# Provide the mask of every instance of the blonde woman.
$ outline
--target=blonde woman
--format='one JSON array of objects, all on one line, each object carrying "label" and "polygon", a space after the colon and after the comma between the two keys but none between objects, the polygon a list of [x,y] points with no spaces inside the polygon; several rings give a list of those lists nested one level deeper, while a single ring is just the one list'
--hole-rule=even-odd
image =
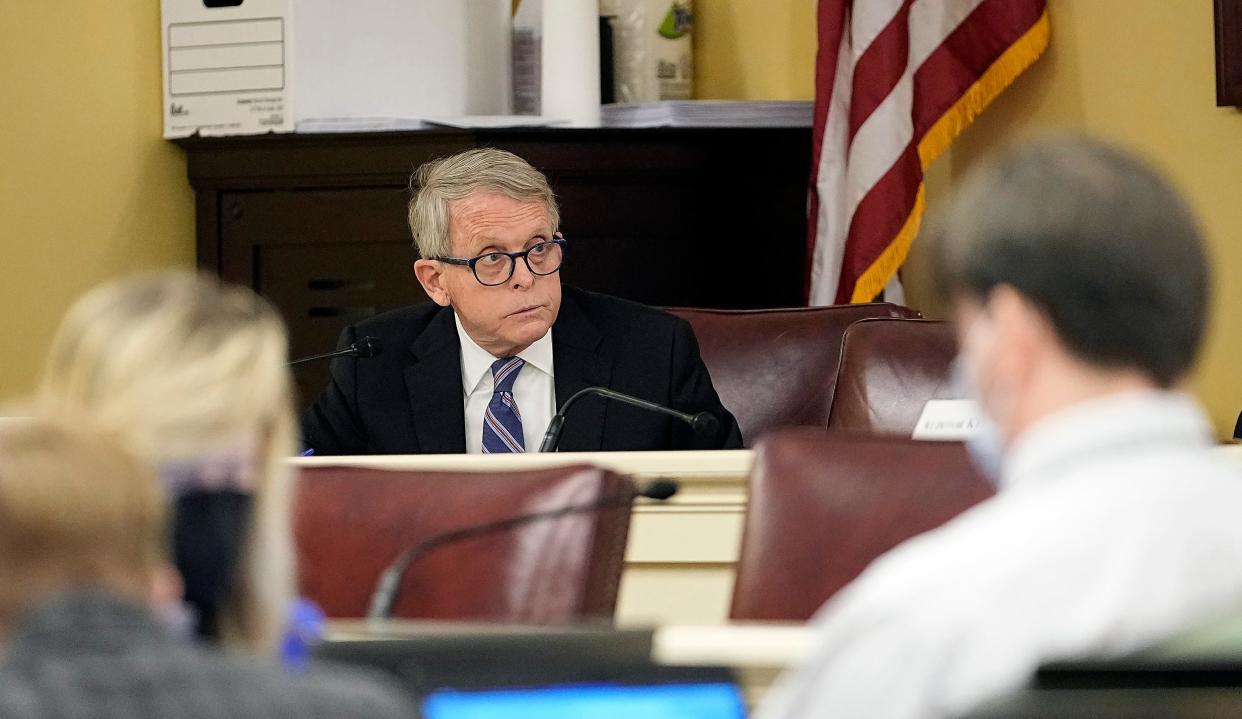
[{"label": "blonde woman", "polygon": [[103,426],[125,432],[132,444],[157,470],[173,510],[174,558],[185,583],[185,597],[200,635],[261,653],[271,653],[284,628],[292,591],[289,477],[284,459],[296,451],[290,385],[286,366],[287,340],[282,321],[268,303],[245,288],[226,285],[208,276],[176,272],[142,276],[103,286],[87,294],[71,308],[55,337],[39,393],[44,406],[85,412]]}]

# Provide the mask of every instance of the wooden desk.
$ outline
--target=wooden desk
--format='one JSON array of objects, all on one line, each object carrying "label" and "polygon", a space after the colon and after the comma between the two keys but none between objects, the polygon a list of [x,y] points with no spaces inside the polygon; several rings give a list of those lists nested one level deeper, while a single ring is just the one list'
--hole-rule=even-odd
[{"label": "wooden desk", "polygon": [[499,455],[443,455],[297,458],[291,461],[297,466],[359,466],[390,469],[500,471],[587,463],[631,475],[640,484],[660,476],[679,480],[681,491],[667,503],[638,502],[633,513],[616,617],[620,625],[685,624],[719,624],[727,621],[747,499],[747,479],[754,457],[750,450],[692,452],[626,452]]},{"label": "wooden desk", "polygon": [[756,706],[784,670],[800,662],[813,650],[815,638],[814,630],[805,624],[765,623],[747,623],[713,627],[672,625],[657,627],[653,639],[653,660],[666,665],[703,665],[724,666],[732,668],[745,693],[748,705]]},{"label": "wooden desk", "polygon": [[[723,666],[733,669],[746,695],[748,703],[753,706],[760,700],[780,673],[809,654],[814,644],[814,631],[806,625],[795,623],[741,623],[716,626],[656,625],[652,638],[651,657],[657,663],[672,666]],[[548,628],[485,624],[396,620],[372,622],[362,621],[329,621],[325,634],[327,641],[381,641],[398,640],[427,633],[462,633],[468,637],[475,635],[520,634],[525,631],[542,632]]]},{"label": "wooden desk", "polygon": [[[503,455],[448,455],[298,458],[290,461],[299,466],[347,465],[399,469],[442,470],[493,469],[498,471],[582,463],[594,464],[632,475],[639,484],[661,476],[679,479],[682,491],[666,504],[638,503],[633,514],[616,618],[619,625],[718,625],[727,621],[747,502],[747,480],[754,458],[749,449],[711,452],[630,452]],[[1224,445],[1217,451],[1242,463],[1242,445]]]}]

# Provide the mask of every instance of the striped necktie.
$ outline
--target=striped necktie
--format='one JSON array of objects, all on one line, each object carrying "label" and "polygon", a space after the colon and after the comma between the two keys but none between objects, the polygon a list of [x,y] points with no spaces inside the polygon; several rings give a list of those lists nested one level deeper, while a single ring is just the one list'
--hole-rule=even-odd
[{"label": "striped necktie", "polygon": [[525,451],[523,430],[520,413],[513,395],[513,385],[526,361],[516,357],[501,358],[491,365],[494,381],[494,394],[485,411],[482,442],[482,452],[487,453],[521,453]]}]

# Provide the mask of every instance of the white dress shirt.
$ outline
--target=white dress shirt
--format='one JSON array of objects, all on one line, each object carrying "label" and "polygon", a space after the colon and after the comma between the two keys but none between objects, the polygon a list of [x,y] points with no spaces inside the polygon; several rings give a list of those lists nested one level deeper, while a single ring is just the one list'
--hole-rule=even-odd
[{"label": "white dress shirt", "polygon": [[817,648],[802,666],[783,675],[756,715],[761,719],[816,717],[887,719],[954,716],[1025,685],[1040,664],[1052,660],[1128,653],[1242,603],[1242,470],[1214,448],[1210,426],[1193,399],[1171,392],[1136,392],[1078,405],[1041,421],[1023,434],[1006,457],[999,494],[933,531],[907,541],[877,560],[854,582],[825,605],[816,616]]},{"label": "white dress shirt", "polygon": [[[536,451],[556,410],[552,334],[550,329],[544,336],[517,355],[525,361],[514,384],[513,394],[522,418],[523,439],[527,451]],[[467,452],[477,454],[482,452],[482,437],[485,411],[494,394],[494,383],[491,366],[498,359],[482,348],[469,336],[455,314],[455,320],[461,348],[461,364],[465,413],[465,433]]]}]

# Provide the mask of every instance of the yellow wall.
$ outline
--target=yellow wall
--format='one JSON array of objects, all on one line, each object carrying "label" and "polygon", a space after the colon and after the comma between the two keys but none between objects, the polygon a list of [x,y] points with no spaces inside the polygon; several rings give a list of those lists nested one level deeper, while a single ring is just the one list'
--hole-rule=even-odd
[{"label": "yellow wall", "polygon": [[104,280],[141,267],[193,264],[193,207],[182,152],[162,140],[159,3],[151,0],[104,3],[49,0],[5,3],[0,20],[0,47],[4,47],[0,76],[0,309],[0,399],[28,389],[35,379],[51,336],[65,309],[83,290]]},{"label": "yellow wall", "polygon": [[[0,78],[0,304],[0,398],[30,387],[52,332],[65,308],[83,289],[133,269],[193,263],[193,209],[181,152],[161,139],[158,3],[139,0],[108,4],[51,1],[7,4],[0,25],[0,44],[6,51]],[[980,156],[1014,137],[1048,128],[1084,129],[1137,147],[1174,176],[1201,214],[1212,247],[1217,284],[1213,330],[1196,384],[1224,435],[1242,406],[1242,374],[1235,370],[1242,352],[1242,326],[1231,309],[1242,306],[1242,245],[1234,237],[1242,228],[1242,167],[1242,113],[1214,107],[1211,3],[1150,0],[1051,0],[1055,35],[1049,52],[991,107],[928,174],[932,212],[968,166]],[[813,88],[815,0],[696,0],[696,81],[700,98],[811,99]],[[935,306],[923,283],[925,262],[917,242],[906,274],[913,304]]]},{"label": "yellow wall", "polygon": [[[933,209],[946,194],[948,182],[959,177],[976,159],[1012,139],[1048,129],[1084,130],[1135,147],[1171,175],[1200,214],[1212,252],[1216,283],[1212,330],[1194,385],[1209,409],[1222,436],[1230,435],[1242,403],[1242,315],[1242,142],[1242,112],[1215,107],[1212,3],[1159,0],[1050,0],[1054,34],[1049,52],[967,130],[937,167],[929,187],[934,190]],[[907,269],[916,276],[925,265],[925,257],[913,257]]]},{"label": "yellow wall", "polygon": [[[159,3],[152,0],[127,0],[107,4],[48,0],[44,2],[6,3],[0,23],[0,46],[6,49],[0,68],[0,308],[0,400],[31,388],[58,320],[72,301],[90,286],[137,269],[193,264],[193,196],[186,180],[183,153],[161,138]],[[809,99],[812,95],[815,0],[697,0],[700,41],[695,53],[702,97],[754,99]]]},{"label": "yellow wall", "polygon": [[814,93],[814,62],[816,43],[815,14],[816,0],[694,0],[695,29],[694,42],[696,96],[701,99],[790,100],[811,100]]}]

